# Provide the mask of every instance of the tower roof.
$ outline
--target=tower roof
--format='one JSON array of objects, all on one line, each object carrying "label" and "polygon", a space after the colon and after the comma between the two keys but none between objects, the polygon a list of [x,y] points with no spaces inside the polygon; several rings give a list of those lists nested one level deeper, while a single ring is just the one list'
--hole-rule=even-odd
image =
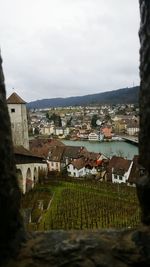
[{"label": "tower roof", "polygon": [[15,93],[13,93],[9,96],[7,100],[7,104],[26,104],[26,103],[21,97],[16,94],[18,93],[13,92]]}]

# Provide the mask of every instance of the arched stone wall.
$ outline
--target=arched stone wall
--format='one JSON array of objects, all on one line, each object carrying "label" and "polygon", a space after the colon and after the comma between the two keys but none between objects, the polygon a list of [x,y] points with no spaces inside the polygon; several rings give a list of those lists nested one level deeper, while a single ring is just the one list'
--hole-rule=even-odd
[{"label": "arched stone wall", "polygon": [[32,169],[28,168],[26,174],[26,192],[28,192],[32,189],[33,183],[31,170]]},{"label": "arched stone wall", "polygon": [[34,167],[34,176],[33,174],[34,182],[34,186],[38,181],[38,171],[36,167]]},{"label": "arched stone wall", "polygon": [[[47,164],[45,163],[30,163],[28,164],[18,164],[16,165],[16,169],[21,171],[22,173],[22,185],[20,185],[20,189],[21,188],[23,193],[25,193],[28,191],[26,190],[27,184],[27,179],[30,179],[29,183],[33,185],[30,188],[30,189],[34,187],[34,184],[38,182],[39,180],[39,176],[41,172],[42,168],[47,174]],[[30,169],[30,174],[29,176],[28,169]],[[29,191],[29,187],[28,185],[28,189]]]},{"label": "arched stone wall", "polygon": [[22,192],[23,190],[23,175],[21,169],[17,169],[16,172],[17,172],[17,176],[19,187],[21,190]]}]

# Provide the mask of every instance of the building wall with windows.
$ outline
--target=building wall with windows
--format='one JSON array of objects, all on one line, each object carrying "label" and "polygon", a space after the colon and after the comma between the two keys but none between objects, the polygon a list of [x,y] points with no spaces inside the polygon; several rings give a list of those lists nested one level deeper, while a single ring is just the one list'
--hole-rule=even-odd
[{"label": "building wall with windows", "polygon": [[130,165],[128,170],[122,174],[113,173],[113,169],[112,172],[112,183],[126,183],[128,180],[131,170],[133,164],[133,160]]},{"label": "building wall with windows", "polygon": [[127,130],[127,134],[132,136],[138,134],[139,132],[139,127],[128,127]]},{"label": "building wall with windows", "polygon": [[27,149],[29,149],[29,144],[28,129],[27,116],[26,107],[26,103],[15,93],[13,93],[7,100],[7,104],[10,118],[11,122],[11,126],[13,142],[14,146],[22,146]]},{"label": "building wall with windows", "polygon": [[73,166],[73,164],[69,164],[67,168],[68,176],[75,177],[82,177],[86,175],[86,171],[85,167],[82,168],[78,170],[78,169]]},{"label": "building wall with windows", "polygon": [[99,141],[99,135],[95,133],[90,133],[88,137],[89,141]]},{"label": "building wall with windows", "polygon": [[61,167],[61,163],[59,162],[51,161],[47,161],[48,165],[48,170],[51,171],[59,171],[60,173]]},{"label": "building wall with windows", "polygon": [[13,141],[14,145],[17,146],[23,145],[26,149],[29,149],[28,129],[27,118],[26,110],[26,106],[22,104],[9,104],[8,107],[9,112],[11,121],[11,125]]}]

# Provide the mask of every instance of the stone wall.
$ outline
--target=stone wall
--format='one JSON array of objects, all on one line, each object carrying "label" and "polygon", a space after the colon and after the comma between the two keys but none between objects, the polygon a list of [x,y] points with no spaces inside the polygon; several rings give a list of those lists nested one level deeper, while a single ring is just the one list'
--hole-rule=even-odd
[{"label": "stone wall", "polygon": [[5,90],[4,77],[2,67],[2,60],[0,56],[0,123],[0,182],[0,215],[1,213],[0,220],[0,261],[6,259],[12,255],[16,253],[25,234],[23,234],[24,230],[21,216],[20,215],[20,196],[21,196],[16,177],[15,173],[16,173],[14,161],[14,156],[13,152],[11,131],[10,122],[6,101],[6,94]]},{"label": "stone wall", "polygon": [[[29,149],[29,143],[28,130],[27,115],[26,108],[26,104],[7,104],[11,122],[11,128],[12,132],[13,144],[16,146],[22,146],[26,148],[27,149]],[[16,111],[12,113],[11,110],[13,109]]]},{"label": "stone wall", "polygon": [[[38,180],[39,175],[39,171],[41,170],[45,171],[46,174],[47,172],[47,164],[45,163],[28,163],[26,164],[17,164],[16,166],[17,170],[20,170],[22,178],[21,184],[22,183],[19,188],[22,188],[22,192],[25,193],[26,193],[26,186],[27,178],[29,178],[32,182],[32,187],[34,187],[34,185]],[[29,169],[31,173],[31,177],[27,177],[27,172]]]}]

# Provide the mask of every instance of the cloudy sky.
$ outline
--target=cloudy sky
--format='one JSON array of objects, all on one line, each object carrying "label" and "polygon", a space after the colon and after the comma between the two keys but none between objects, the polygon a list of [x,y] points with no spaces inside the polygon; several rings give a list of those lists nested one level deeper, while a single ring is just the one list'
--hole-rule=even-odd
[{"label": "cloudy sky", "polygon": [[138,0],[0,0],[0,43],[3,60],[3,65],[8,96],[15,90],[26,102],[44,98],[65,97],[89,94],[107,91],[139,84],[139,42],[138,38],[139,18],[139,13]]}]

